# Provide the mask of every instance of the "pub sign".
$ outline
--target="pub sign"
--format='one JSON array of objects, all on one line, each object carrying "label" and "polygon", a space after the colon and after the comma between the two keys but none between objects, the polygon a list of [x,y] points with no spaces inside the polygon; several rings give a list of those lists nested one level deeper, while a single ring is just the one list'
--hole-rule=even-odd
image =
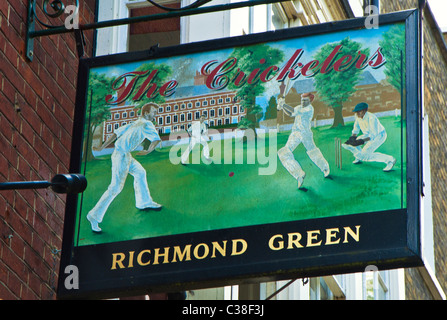
[{"label": "pub sign", "polygon": [[[102,298],[175,291],[242,283],[363,271],[370,264],[384,269],[420,265],[419,225],[420,169],[420,127],[418,14],[416,10],[379,16],[378,28],[366,28],[363,18],[251,35],[86,59],[80,61],[71,164],[71,171],[85,175],[89,184],[83,194],[67,197],[67,203],[58,294],[60,298]],[[79,286],[75,289],[65,286],[67,266],[75,266],[79,272]]]}]

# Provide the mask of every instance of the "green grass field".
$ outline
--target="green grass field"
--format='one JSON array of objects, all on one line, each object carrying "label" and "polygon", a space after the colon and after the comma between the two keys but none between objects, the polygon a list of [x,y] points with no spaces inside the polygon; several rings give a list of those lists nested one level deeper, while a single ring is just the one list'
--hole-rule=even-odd
[{"label": "green grass field", "polygon": [[[169,159],[169,148],[158,149],[147,156],[134,156],[147,169],[147,179],[153,200],[165,206],[161,211],[141,211],[135,208],[133,177],[128,175],[124,189],[116,198],[108,210],[100,226],[103,231],[100,235],[91,231],[90,224],[85,218],[88,212],[95,204],[110,183],[111,171],[110,155],[87,163],[85,172],[89,185],[82,197],[82,207],[78,212],[78,245],[86,245],[226,228],[316,218],[402,208],[406,206],[405,191],[405,161],[400,156],[406,152],[401,149],[401,124],[400,117],[387,117],[380,119],[388,134],[387,140],[377,151],[392,155],[398,160],[392,172],[383,172],[384,163],[365,163],[354,165],[352,153],[342,149],[343,163],[342,170],[335,166],[334,138],[339,137],[343,142],[349,137],[352,129],[352,123],[347,123],[344,127],[332,128],[328,126],[313,128],[315,142],[331,166],[331,177],[325,179],[320,171],[309,159],[302,144],[295,150],[294,155],[306,173],[306,178],[303,185],[307,191],[297,189],[296,182],[283,167],[276,156],[276,171],[271,175],[258,175],[259,164],[207,164],[173,165]],[[277,150],[285,145],[290,132],[282,132],[277,135]],[[253,145],[244,144],[244,152]],[[232,143],[233,156],[236,148]]]}]

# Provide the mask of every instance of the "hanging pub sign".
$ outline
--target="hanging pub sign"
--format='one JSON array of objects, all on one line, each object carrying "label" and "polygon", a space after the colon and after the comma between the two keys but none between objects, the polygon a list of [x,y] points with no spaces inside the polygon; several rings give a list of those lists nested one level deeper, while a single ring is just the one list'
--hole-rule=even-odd
[{"label": "hanging pub sign", "polygon": [[[80,60],[71,164],[71,171],[85,175],[89,184],[82,194],[68,197],[66,212],[58,298],[105,298],[221,286],[252,281],[264,281],[363,271],[370,264],[382,269],[420,265],[419,205],[420,199],[420,126],[418,10],[380,15],[377,28],[366,28],[364,18],[150,50]],[[76,270],[76,285],[70,285],[68,270]]]}]

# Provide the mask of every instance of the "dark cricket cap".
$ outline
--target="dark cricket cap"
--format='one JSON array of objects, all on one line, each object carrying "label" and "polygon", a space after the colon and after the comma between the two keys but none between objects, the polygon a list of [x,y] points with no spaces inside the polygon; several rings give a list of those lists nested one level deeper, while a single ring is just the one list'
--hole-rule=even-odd
[{"label": "dark cricket cap", "polygon": [[367,109],[369,107],[367,103],[363,102],[362,102],[358,104],[357,104],[354,109],[353,112],[358,112],[364,109]]}]

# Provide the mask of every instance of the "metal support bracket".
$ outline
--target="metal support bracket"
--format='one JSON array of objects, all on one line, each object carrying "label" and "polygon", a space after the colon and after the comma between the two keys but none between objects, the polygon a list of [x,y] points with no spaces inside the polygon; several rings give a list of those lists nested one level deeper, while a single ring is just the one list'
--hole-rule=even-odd
[{"label": "metal support bracket", "polygon": [[28,6],[27,17],[27,22],[26,37],[25,41],[26,45],[26,54],[27,58],[31,61],[33,60],[34,50],[34,38],[30,38],[30,32],[35,30],[34,8],[35,4],[35,0],[29,0]]},{"label": "metal support bracket", "polygon": [[[45,21],[57,18],[66,13],[68,19],[72,18],[72,15],[67,14],[69,8],[63,3],[70,0],[28,0],[28,5],[26,33],[26,56],[32,62],[34,54],[34,39],[38,37],[78,31],[96,29],[130,24],[134,23],[150,21],[208,13],[266,4],[270,4],[285,1],[283,0],[257,0],[243,1],[225,4],[203,6],[206,4],[212,2],[212,0],[197,0],[191,4],[181,8],[175,9],[170,8],[159,5],[153,0],[147,0],[147,2],[167,12],[149,15],[97,22],[93,23],[67,27],[65,22],[63,25],[52,25],[45,22],[39,18],[38,11],[41,11],[40,15],[45,15]],[[79,8],[79,0],[71,0],[76,9],[74,14],[78,14]],[[78,39],[78,52],[83,54],[81,42]],[[36,23],[44,28],[36,31]],[[41,10],[38,10],[38,2],[42,2]]]}]

